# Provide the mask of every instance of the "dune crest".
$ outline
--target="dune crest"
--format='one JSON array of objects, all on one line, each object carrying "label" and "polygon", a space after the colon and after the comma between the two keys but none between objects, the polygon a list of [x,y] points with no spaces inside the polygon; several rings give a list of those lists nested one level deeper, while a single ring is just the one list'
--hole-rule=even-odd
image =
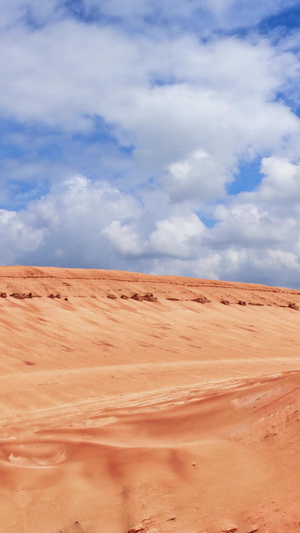
[{"label": "dune crest", "polygon": [[114,271],[26,267],[0,267],[0,407],[1,429],[0,454],[1,486],[0,501],[1,531],[36,533],[135,533],[142,531],[149,533],[223,533],[227,532],[267,533],[300,532],[300,472],[299,449],[300,413],[300,291],[256,285],[166,276],[161,277]]}]

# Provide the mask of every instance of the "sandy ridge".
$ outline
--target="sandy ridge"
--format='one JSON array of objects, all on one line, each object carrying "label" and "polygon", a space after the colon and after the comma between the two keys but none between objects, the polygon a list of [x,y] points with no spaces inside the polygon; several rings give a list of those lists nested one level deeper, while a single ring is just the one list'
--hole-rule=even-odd
[{"label": "sandy ridge", "polygon": [[[0,290],[8,296],[0,300],[0,505],[1,531],[16,533],[124,533],[142,531],[150,533],[210,533],[239,532],[280,533],[300,531],[299,457],[300,369],[299,310],[287,307],[292,303],[300,307],[300,292],[281,288],[178,277],[157,277],[133,273],[26,267],[0,267]],[[133,294],[142,295],[152,293],[156,301],[132,299]],[[24,294],[26,298],[14,298],[11,294]]]}]

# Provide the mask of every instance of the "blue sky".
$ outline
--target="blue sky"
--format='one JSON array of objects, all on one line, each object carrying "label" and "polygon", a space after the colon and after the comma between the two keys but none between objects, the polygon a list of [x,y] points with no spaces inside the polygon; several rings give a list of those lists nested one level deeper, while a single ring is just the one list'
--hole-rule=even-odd
[{"label": "blue sky", "polygon": [[300,2],[293,0],[171,0],[3,0],[1,6],[0,39],[1,68],[0,89],[0,264],[27,264],[117,269],[262,283],[300,288],[300,96],[299,92],[300,44]]}]

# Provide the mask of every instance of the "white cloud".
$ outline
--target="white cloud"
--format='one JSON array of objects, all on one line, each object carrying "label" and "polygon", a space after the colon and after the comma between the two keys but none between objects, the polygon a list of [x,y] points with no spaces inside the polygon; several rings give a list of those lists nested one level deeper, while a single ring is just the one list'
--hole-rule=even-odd
[{"label": "white cloud", "polygon": [[[241,159],[276,154],[293,156],[299,151],[295,139],[300,139],[300,121],[288,106],[276,100],[276,94],[296,73],[298,65],[296,54],[277,50],[267,40],[243,41],[232,37],[211,40],[207,43],[201,43],[193,36],[160,37],[156,39],[148,36],[125,34],[111,26],[101,27],[72,20],[58,20],[33,32],[25,27],[17,27],[0,35],[0,51],[2,70],[0,85],[0,112],[4,117],[25,123],[33,123],[64,131],[70,136],[75,132],[83,134],[92,131],[97,117],[101,118],[121,145],[134,146],[133,162],[136,166],[123,182],[122,189],[132,190],[132,184],[145,183],[154,176],[156,183],[170,196],[171,202],[188,202],[195,207],[218,200],[226,194],[226,186],[233,178]],[[77,171],[71,162],[65,168],[51,169],[53,179],[67,170]],[[28,165],[27,169],[37,176],[38,166]],[[26,164],[18,168],[24,177]],[[88,150],[83,146],[88,160]],[[88,169],[88,161],[83,170]]]},{"label": "white cloud", "polygon": [[[233,165],[235,157],[250,149],[256,153],[279,148],[285,138],[299,131],[299,121],[286,105],[273,101],[276,93],[297,68],[297,59],[290,53],[278,53],[265,41],[255,44],[240,41],[232,38],[219,40],[210,44],[201,44],[194,38],[185,37],[155,41],[149,38],[139,37],[133,39],[109,27],[101,28],[72,21],[56,23],[34,32],[18,28],[0,37],[2,73],[0,88],[0,110],[3,115],[21,121],[34,121],[70,131],[87,129],[92,126],[96,115],[113,125],[120,142],[136,144],[136,156],[143,165],[150,165],[154,169],[185,157],[195,150],[204,150],[226,165]],[[173,83],[165,85],[153,85],[154,81],[169,81]]]},{"label": "white cloud", "polygon": [[134,197],[121,193],[116,189],[105,183],[93,182],[82,176],[74,176],[62,183],[52,187],[48,194],[30,203],[28,207],[18,212],[1,211],[0,228],[3,239],[0,255],[0,262],[20,263],[29,262],[33,259],[40,264],[50,264],[54,260],[59,264],[70,265],[79,264],[83,266],[101,265],[102,264],[112,266],[110,257],[111,249],[110,242],[104,234],[103,229],[116,220],[125,225],[139,213],[139,204]]},{"label": "white cloud", "polygon": [[254,2],[252,0],[136,0],[85,0],[81,3],[85,8],[87,13],[97,11],[101,14],[121,20],[130,27],[152,27],[148,20],[155,21],[167,31],[166,25],[177,28],[188,23],[205,32],[219,28],[230,29],[258,24],[263,18],[276,15],[281,11],[297,5],[297,0],[264,0],[264,2]]},{"label": "white cloud", "polygon": [[218,253],[214,253],[205,248],[198,250],[198,259],[182,259],[168,258],[163,260],[161,259],[155,259],[150,273],[156,275],[173,275],[202,278],[211,279],[219,279],[221,268],[223,261],[222,255]]},{"label": "white cloud", "polygon": [[154,254],[161,254],[164,256],[171,256],[183,258],[188,258],[196,253],[195,244],[199,243],[199,239],[205,230],[205,226],[195,214],[188,214],[185,216],[178,216],[174,215],[167,219],[157,221],[155,230],[149,235],[149,247],[153,255]]},{"label": "white cloud", "polygon": [[176,201],[197,198],[202,202],[210,201],[225,196],[225,183],[231,181],[230,169],[226,169],[225,165],[212,157],[203,150],[195,150],[188,158],[173,162],[168,167],[168,172],[162,180],[163,185],[169,193],[172,200]]},{"label": "white cloud", "polygon": [[280,12],[297,5],[297,0],[265,0],[262,2],[254,2],[250,0],[204,0],[207,7],[215,16],[215,23],[226,28],[245,27],[259,23],[264,17],[271,17],[278,14]]},{"label": "white cloud", "polygon": [[127,224],[123,225],[121,224],[120,220],[113,220],[109,225],[102,230],[102,233],[108,237],[111,243],[115,246],[116,250],[125,256],[138,256],[143,254],[143,246],[139,240],[139,237],[132,226]]},{"label": "white cloud", "polygon": [[238,199],[232,206],[226,207],[223,205],[218,206],[214,212],[216,218],[220,221],[210,233],[210,239],[216,244],[220,246],[237,246],[241,248],[251,247],[259,249],[279,243],[291,242],[292,237],[299,228],[297,223],[294,218],[288,216],[279,223],[278,216],[269,211],[265,206],[259,207],[254,203],[239,203]]},{"label": "white cloud", "polygon": [[270,157],[262,159],[262,172],[265,176],[259,188],[259,195],[262,200],[267,201],[276,201],[282,203],[291,202],[295,205],[295,202],[300,202],[300,165],[296,165],[290,162],[286,158]]},{"label": "white cloud", "polygon": [[[264,198],[259,188],[254,192],[237,195],[230,203],[219,205],[215,210],[215,217],[219,220],[214,228],[207,228],[191,209],[170,204],[166,207],[164,197],[159,198],[160,193],[156,192],[157,207],[147,215],[151,200],[146,193],[143,206],[133,195],[122,193],[105,182],[93,182],[82,176],[74,176],[62,183],[54,185],[48,193],[19,212],[0,211],[0,231],[1,243],[0,260],[2,264],[9,263],[70,266],[74,265],[83,267],[131,269],[159,274],[173,274],[214,278],[262,282],[280,285],[297,286],[300,270],[300,203],[295,203],[292,210],[288,203],[283,214],[279,217],[272,201]],[[256,201],[249,204],[249,199],[256,196]]]},{"label": "white cloud", "polygon": [[[29,0],[4,0],[0,38],[0,115],[9,121],[39,126],[38,137],[34,142],[42,150],[43,138],[58,131],[61,139],[71,138],[67,161],[57,164],[51,161],[48,170],[32,156],[26,162],[9,154],[2,166],[3,192],[12,187],[11,181],[39,180],[53,182],[48,192],[19,211],[0,211],[1,262],[17,262],[133,269],[221,278],[263,280],[276,283],[295,284],[299,271],[300,237],[299,163],[300,120],[283,97],[296,89],[300,61],[292,39],[277,44],[258,35],[245,38],[211,35],[210,30],[254,23],[294,3],[281,1],[256,3],[244,0],[191,0],[185,1],[85,0],[80,6],[87,11],[95,7],[107,17],[88,23],[72,15],[65,2]],[[227,197],[227,187],[237,174],[240,164],[262,157],[262,181],[254,191]],[[215,217],[216,225],[208,229],[199,218],[199,211]],[[111,149],[110,156],[100,145],[107,132]],[[75,138],[94,136],[92,147]],[[74,176],[82,167],[89,169],[88,177]],[[78,151],[85,152],[85,164],[79,164]],[[31,147],[28,138],[22,146],[23,151]],[[201,18],[202,28],[193,31]],[[169,23],[167,32],[164,22],[167,18]],[[96,124],[100,118],[103,131]],[[64,179],[71,170],[72,178]]]},{"label": "white cloud", "polygon": [[15,212],[3,210],[0,210],[0,239],[1,241],[0,264],[13,264],[17,257],[21,257],[25,253],[31,252],[39,248],[43,240],[44,234],[44,230],[38,227],[30,227],[26,222],[26,215],[24,220]]},{"label": "white cloud", "polygon": [[297,0],[264,0],[264,2],[253,2],[253,0],[187,0],[183,2],[179,0],[83,0],[79,3],[61,0],[1,0],[2,26],[10,25],[24,19],[25,15],[29,14],[33,21],[37,23],[43,23],[55,15],[91,15],[100,14],[115,18],[131,25],[143,22],[145,24],[150,20],[156,20],[157,24],[166,22],[179,24],[181,20],[197,23],[201,28],[205,27],[204,23],[211,29],[219,27],[233,28],[239,26],[256,24],[265,17],[276,15],[281,11],[297,5]]},{"label": "white cloud", "polygon": [[104,265],[113,269],[116,262],[122,264],[134,257],[142,260],[146,256],[151,259],[158,255],[164,256],[187,257],[193,255],[193,239],[200,239],[205,227],[196,215],[187,211],[183,216],[177,216],[175,208],[168,219],[161,219],[162,212],[165,212],[163,200],[156,214],[152,213],[150,225],[140,202],[132,195],[123,193],[104,182],[94,182],[82,176],[74,176],[59,184],[55,184],[47,194],[29,204],[27,208],[17,212],[2,210],[0,214],[0,233],[3,237],[3,244],[0,254],[0,262],[5,263],[7,256],[12,263],[30,262],[32,257],[38,258],[39,264],[46,264],[54,258],[58,264],[100,267]]},{"label": "white cloud", "polygon": [[272,280],[272,284],[278,286],[286,286],[294,288],[298,288],[300,271],[299,255],[294,253],[275,248],[262,250],[251,249],[235,250],[235,255],[233,260],[233,254],[225,253],[222,258],[222,272],[224,278],[234,281],[240,281],[253,282],[265,284],[270,284],[270,279]]},{"label": "white cloud", "polygon": [[0,30],[6,30],[17,24],[24,23],[44,24],[52,19],[61,5],[60,0],[2,0],[1,5],[1,9]]},{"label": "white cloud", "polygon": [[285,159],[270,157],[262,160],[262,170],[264,177],[260,185],[252,192],[241,193],[227,200],[226,204],[219,204],[214,210],[214,215],[217,220],[215,227],[210,230],[205,244],[211,249],[219,250],[223,258],[222,277],[226,278],[269,283],[270,278],[273,283],[279,285],[297,286],[299,282],[300,264],[300,194],[300,164],[290,163]]}]

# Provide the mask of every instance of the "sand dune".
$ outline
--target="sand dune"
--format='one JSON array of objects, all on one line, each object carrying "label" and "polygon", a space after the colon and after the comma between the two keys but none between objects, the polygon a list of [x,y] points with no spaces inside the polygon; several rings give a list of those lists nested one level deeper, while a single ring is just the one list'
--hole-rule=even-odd
[{"label": "sand dune", "polygon": [[1,421],[0,472],[0,532],[51,533],[123,533],[143,531],[149,533],[300,532],[300,334],[300,292],[267,286],[117,272],[25,267],[0,267],[0,417]]}]

